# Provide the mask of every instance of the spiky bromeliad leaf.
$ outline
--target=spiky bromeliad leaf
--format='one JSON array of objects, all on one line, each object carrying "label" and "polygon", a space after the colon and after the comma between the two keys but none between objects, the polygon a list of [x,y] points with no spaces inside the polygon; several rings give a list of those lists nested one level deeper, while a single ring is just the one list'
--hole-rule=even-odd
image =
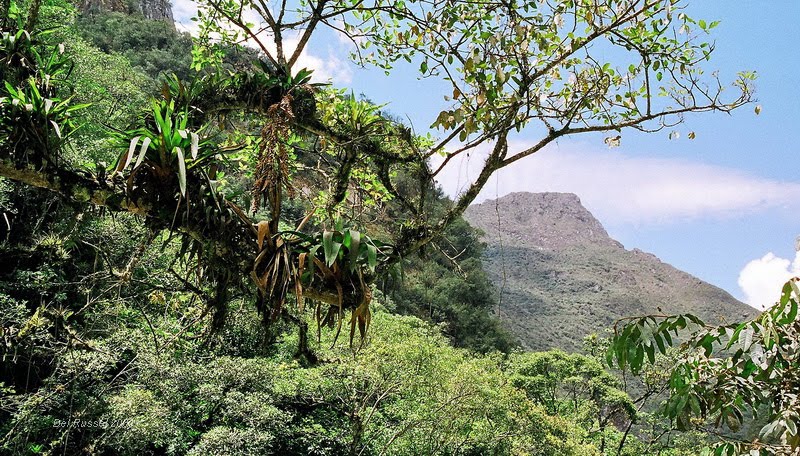
[{"label": "spiky bromeliad leaf", "polygon": [[141,137],[137,135],[131,139],[129,147],[127,152],[124,156],[120,158],[116,170],[117,173],[124,171],[129,165],[131,163],[134,151]]},{"label": "spiky bromeliad leaf", "polygon": [[177,156],[178,164],[178,174],[180,190],[181,196],[186,197],[187,182],[186,173],[186,167],[184,153],[181,147],[176,147],[175,150]]},{"label": "spiky bromeliad leaf", "polygon": [[350,235],[349,256],[349,267],[351,273],[355,272],[358,266],[358,261],[359,253],[361,242],[361,236],[359,231],[353,230],[349,230]]},{"label": "spiky bromeliad leaf", "polygon": [[191,156],[193,160],[197,159],[199,146],[199,136],[197,133],[193,132],[189,132],[189,134],[191,138]]},{"label": "spiky bromeliad leaf", "polygon": [[136,161],[134,165],[134,169],[138,168],[141,165],[145,158],[151,141],[151,137],[146,137],[142,143],[139,154]]},{"label": "spiky bromeliad leaf", "polygon": [[269,222],[262,220],[257,225],[257,242],[259,251],[263,250],[263,245],[265,238],[269,238]]}]

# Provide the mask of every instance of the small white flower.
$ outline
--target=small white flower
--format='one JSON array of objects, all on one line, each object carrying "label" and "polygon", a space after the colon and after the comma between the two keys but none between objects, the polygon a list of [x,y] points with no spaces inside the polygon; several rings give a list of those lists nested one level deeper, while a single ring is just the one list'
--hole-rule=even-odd
[{"label": "small white flower", "polygon": [[570,85],[574,85],[577,81],[577,77],[576,74],[571,72],[568,78],[568,82]]}]

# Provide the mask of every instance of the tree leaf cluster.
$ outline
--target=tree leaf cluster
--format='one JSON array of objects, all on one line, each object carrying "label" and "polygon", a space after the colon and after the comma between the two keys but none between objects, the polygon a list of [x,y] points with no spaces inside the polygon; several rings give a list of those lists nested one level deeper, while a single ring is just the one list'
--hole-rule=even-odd
[{"label": "tree leaf cluster", "polygon": [[[645,362],[653,362],[655,350],[663,354],[669,346],[676,345],[681,356],[671,369],[669,383],[670,396],[664,407],[665,414],[676,422],[681,429],[691,428],[712,420],[715,426],[724,426],[735,432],[749,419],[763,417],[767,419],[754,443],[723,439],[713,454],[739,454],[747,450],[762,454],[789,454],[800,446],[797,428],[800,418],[797,407],[798,379],[796,372],[800,342],[798,311],[800,291],[796,277],[785,284],[778,302],[753,320],[721,326],[709,326],[694,316],[644,317],[627,324],[614,336],[607,359],[621,368],[629,366],[632,371],[640,369]],[[681,344],[674,337],[683,332],[690,323],[695,328]]]}]

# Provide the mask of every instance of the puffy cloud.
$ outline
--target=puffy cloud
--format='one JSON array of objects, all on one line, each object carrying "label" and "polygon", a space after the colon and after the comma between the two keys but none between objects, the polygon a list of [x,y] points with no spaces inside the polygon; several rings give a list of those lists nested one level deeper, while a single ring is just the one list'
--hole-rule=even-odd
[{"label": "puffy cloud", "polygon": [[[333,50],[329,48],[325,58],[310,54],[307,47],[302,51],[294,68],[306,68],[314,70],[314,82],[332,81],[338,84],[348,84],[352,82],[353,72],[348,60],[339,58]],[[287,42],[292,50],[297,44],[297,40]]]},{"label": "puffy cloud", "polygon": [[761,258],[749,262],[739,274],[738,283],[745,296],[745,300],[750,305],[759,309],[764,309],[771,306],[779,299],[783,284],[792,277],[800,276],[800,251],[798,251],[793,261],[775,256],[772,252],[768,253]]},{"label": "puffy cloud", "polygon": [[[738,170],[684,160],[630,156],[619,152],[578,143],[564,143],[544,150],[501,170],[492,178],[478,197],[478,201],[518,191],[555,191],[576,193],[587,207],[606,224],[656,224],[703,217],[721,218],[753,213],[766,209],[783,207],[800,208],[800,182],[782,182],[750,175]],[[453,160],[437,179],[447,194],[452,196],[462,192],[477,176],[486,156],[485,152],[477,151],[471,155]],[[528,146],[525,142],[510,143],[510,153]]]},{"label": "puffy cloud", "polygon": [[177,30],[186,31],[192,33],[197,29],[197,24],[190,19],[196,15],[197,9],[197,4],[191,0],[173,0],[172,5],[173,15]]},{"label": "puffy cloud", "polygon": [[[303,49],[294,68],[298,69],[303,68],[314,70],[314,82],[332,81],[339,84],[347,84],[351,82],[353,74],[352,68],[347,60],[337,55],[337,49],[342,45],[337,43],[337,48],[329,46],[324,57],[309,52],[309,44]],[[175,0],[173,4],[173,15],[178,30],[195,34],[198,29],[198,24],[190,19],[197,14],[197,4],[192,0]],[[287,34],[283,41],[284,52],[290,56],[299,43],[301,31],[294,34]],[[263,24],[257,28],[265,29],[262,18],[252,9],[244,12],[245,21],[255,24]],[[270,34],[263,30],[258,36],[260,40],[269,51],[274,53],[276,48]],[[248,39],[245,44],[254,48],[259,47],[254,40]],[[315,53],[320,51],[316,48]]]}]

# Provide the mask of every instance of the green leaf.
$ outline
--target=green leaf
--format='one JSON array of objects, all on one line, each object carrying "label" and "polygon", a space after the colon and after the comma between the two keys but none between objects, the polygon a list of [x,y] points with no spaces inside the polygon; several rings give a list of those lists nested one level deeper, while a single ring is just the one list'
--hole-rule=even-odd
[{"label": "green leaf", "polygon": [[692,314],[686,314],[685,317],[689,320],[696,325],[701,327],[705,326],[705,323],[698,317]]},{"label": "green leaf", "polygon": [[682,396],[678,397],[677,402],[675,408],[675,415],[677,416],[682,414],[688,402],[688,396],[684,395],[680,395]]},{"label": "green leaf", "polygon": [[798,434],[797,424],[796,424],[794,420],[790,419],[786,419],[788,420],[785,420],[785,425],[788,432],[791,436],[794,436]]},{"label": "green leaf", "polygon": [[670,335],[668,330],[663,333],[664,338],[669,346],[671,346],[673,345],[673,341],[671,335]]},{"label": "green leaf", "polygon": [[637,344],[635,354],[630,363],[631,369],[634,374],[639,372],[643,364],[644,359],[644,355],[645,355],[643,346],[641,344]]},{"label": "green leaf", "polygon": [[689,399],[689,404],[694,415],[698,417],[702,415],[699,401],[696,396],[692,395]]},{"label": "green leaf", "polygon": [[741,334],[742,346],[743,351],[747,352],[751,348],[753,341],[754,331],[751,327],[747,327],[742,330]]},{"label": "green leaf", "polygon": [[325,259],[326,265],[330,267],[336,261],[337,257],[342,245],[341,243],[334,241],[333,236],[335,232],[326,230],[323,234],[323,248]]},{"label": "green leaf", "polygon": [[655,362],[655,347],[652,345],[646,345],[645,348],[646,354],[651,365]]},{"label": "green leaf", "polygon": [[367,254],[368,264],[370,271],[374,271],[377,265],[377,248],[369,242],[367,245]]},{"label": "green leaf", "polygon": [[798,314],[798,303],[796,300],[792,300],[789,304],[790,308],[789,313],[778,322],[784,324],[788,324],[794,322]]},{"label": "green leaf", "polygon": [[156,124],[159,134],[164,132],[165,122],[161,112],[161,105],[155,100],[153,100],[153,111]]},{"label": "green leaf", "polygon": [[612,342],[612,344],[606,352],[606,356],[605,361],[606,361],[606,365],[613,368],[614,354],[615,356],[614,345]]},{"label": "green leaf", "polygon": [[762,427],[759,433],[759,437],[762,439],[765,439],[774,433],[774,432],[779,426],[779,421],[775,420]]},{"label": "green leaf", "polygon": [[351,238],[350,230],[348,229],[343,232],[342,240],[342,244],[345,249],[349,249],[350,248],[350,244]]},{"label": "green leaf", "polygon": [[655,334],[654,336],[654,340],[661,354],[665,354],[666,352],[666,348],[663,339],[660,334]]},{"label": "green leaf", "polygon": [[738,326],[733,333],[729,340],[729,342],[726,347],[726,350],[732,347],[738,340],[740,336],[742,330],[747,326],[748,322],[744,322],[738,325]]},{"label": "green leaf", "polygon": [[309,254],[311,258],[308,262],[308,273],[312,281],[314,276],[315,270],[315,263],[313,260],[316,256],[318,250],[319,250],[320,246],[319,244],[312,246],[309,250]]},{"label": "green leaf", "polygon": [[[794,278],[796,279],[790,279],[789,284],[792,289],[794,293],[796,298],[800,299],[800,286],[796,283],[800,282],[800,279]],[[798,246],[798,250],[800,250],[800,246]]]}]

